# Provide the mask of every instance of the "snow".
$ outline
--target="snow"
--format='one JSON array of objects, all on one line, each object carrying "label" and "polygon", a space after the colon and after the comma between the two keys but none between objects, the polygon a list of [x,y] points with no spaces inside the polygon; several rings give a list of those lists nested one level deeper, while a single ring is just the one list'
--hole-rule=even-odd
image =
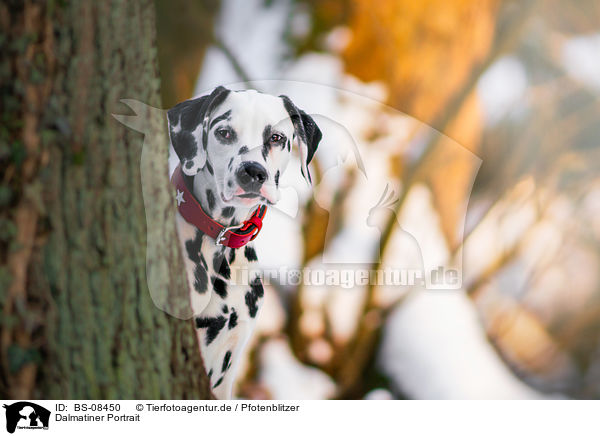
[{"label": "snow", "polygon": [[502,362],[487,340],[473,304],[463,292],[431,290],[416,292],[390,316],[384,336],[379,361],[383,372],[394,380],[395,388],[410,398],[417,399],[540,399],[541,395],[516,378]]},{"label": "snow", "polygon": [[335,392],[335,385],[329,376],[315,368],[303,365],[295,359],[286,341],[282,339],[273,339],[262,346],[260,356],[262,364],[259,377],[260,382],[266,386],[274,400],[289,400],[296,399],[310,400],[331,398]]},{"label": "snow", "polygon": [[483,106],[486,123],[493,125],[497,123],[519,104],[523,104],[523,101],[528,84],[525,68],[517,58],[510,56],[505,56],[496,61],[482,76],[478,83],[477,89],[478,95]]},{"label": "snow", "polygon": [[392,393],[385,389],[383,389],[379,388],[371,391],[366,394],[364,398],[366,400],[390,400],[394,399]]},{"label": "snow", "polygon": [[600,92],[600,33],[590,35],[580,36],[567,39],[562,46],[561,55],[562,65],[571,77],[585,84],[597,92]]}]

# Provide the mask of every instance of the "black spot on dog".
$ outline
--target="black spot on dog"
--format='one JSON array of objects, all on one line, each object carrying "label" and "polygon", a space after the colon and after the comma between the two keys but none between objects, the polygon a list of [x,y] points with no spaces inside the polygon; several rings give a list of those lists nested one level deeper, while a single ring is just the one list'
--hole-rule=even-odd
[{"label": "black spot on dog", "polygon": [[209,380],[212,376],[213,372],[212,368],[208,373],[208,375],[207,373]]},{"label": "black spot on dog", "polygon": [[202,294],[207,291],[208,280],[208,276],[205,268],[203,268],[201,264],[196,264],[194,271],[194,288],[198,293]]},{"label": "black spot on dog", "polygon": [[234,161],[234,158],[231,158],[228,164],[228,168],[231,169],[233,161]]},{"label": "black spot on dog", "polygon": [[203,149],[206,151],[208,146],[208,136],[206,130],[208,129],[203,129],[202,142]]},{"label": "black spot on dog", "polygon": [[226,279],[229,279],[231,274],[230,267],[223,253],[224,252],[216,252],[213,258],[213,267],[216,272],[220,275]]},{"label": "black spot on dog", "polygon": [[173,126],[175,125],[171,124],[170,135],[172,143],[181,161],[186,163],[186,168],[192,168],[187,166],[187,163],[191,161],[197,155],[198,147],[195,137],[188,131],[182,130],[177,133],[174,132]]},{"label": "black spot on dog", "polygon": [[222,382],[224,378],[223,376],[219,378],[217,382],[213,385],[213,389],[219,386]]},{"label": "black spot on dog", "polygon": [[224,357],[222,365],[222,373],[223,373],[230,367],[231,363],[231,357],[232,353],[231,351],[227,351]]},{"label": "black spot on dog", "polygon": [[250,317],[254,318],[256,316],[258,309],[258,302],[264,295],[264,290],[260,278],[256,277],[250,284],[251,289],[246,293],[245,298],[246,305],[247,305]]},{"label": "black spot on dog", "polygon": [[226,306],[228,305],[223,305],[222,308],[223,313],[227,314],[229,311],[228,307]]},{"label": "black spot on dog", "polygon": [[201,254],[200,257],[200,261],[202,264],[204,268],[208,270],[208,266],[203,254]]},{"label": "black spot on dog", "polygon": [[235,261],[236,254],[236,250],[232,248],[233,249],[230,249],[229,257],[229,261],[230,265]]},{"label": "black spot on dog", "polygon": [[274,180],[275,182],[277,188],[279,184],[280,171],[278,170],[275,175],[274,178]]},{"label": "black spot on dog", "polygon": [[244,251],[244,255],[249,262],[253,262],[258,260],[256,252],[254,248],[250,246],[246,245]]},{"label": "black spot on dog", "polygon": [[265,126],[262,133],[263,144],[269,144],[270,142],[270,138],[272,135],[272,126],[268,124],[268,125]]},{"label": "black spot on dog", "polygon": [[[202,254],[201,256],[202,239],[204,235],[201,231],[197,230],[194,239],[187,240],[185,244],[186,250],[189,258],[192,262],[197,263],[201,260]],[[206,268],[206,262],[205,264]]]},{"label": "black spot on dog", "polygon": [[231,110],[229,110],[224,113],[216,117],[212,120],[210,124],[209,129],[211,129],[219,122],[223,120],[230,120],[231,118]]},{"label": "black spot on dog", "polygon": [[213,276],[211,279],[213,286],[214,291],[223,299],[227,297],[227,285],[225,281],[217,277]]},{"label": "black spot on dog", "polygon": [[230,330],[234,328],[237,324],[238,318],[237,311],[236,313],[235,309],[232,309],[232,312],[229,318],[228,329]]},{"label": "black spot on dog", "polygon": [[287,141],[287,148],[288,152],[291,151],[291,142],[289,138]]},{"label": "black spot on dog", "polygon": [[231,188],[233,186],[233,182],[230,180],[228,180],[227,185],[229,185],[227,186]]},{"label": "black spot on dog", "polygon": [[252,290],[252,292],[260,298],[264,296],[264,291],[261,279],[260,277],[255,277],[251,283],[250,282],[250,286]]},{"label": "black spot on dog", "polygon": [[239,150],[238,155],[240,155],[245,154],[249,152],[249,148],[246,146],[242,146]]},{"label": "black spot on dog", "polygon": [[206,167],[207,171],[211,174],[209,175],[214,175],[214,171],[212,167],[212,166],[208,160],[206,162]]},{"label": "black spot on dog", "polygon": [[226,319],[222,316],[216,317],[196,317],[195,319],[196,329],[206,328],[206,345],[209,345],[215,339],[226,323]]},{"label": "black spot on dog", "polygon": [[208,283],[207,266],[201,253],[200,252],[202,244],[202,239],[204,235],[201,231],[197,230],[194,239],[188,240],[185,245],[187,254],[190,260],[195,263],[194,276],[194,289],[201,294],[206,292]]},{"label": "black spot on dog", "polygon": [[194,162],[190,160],[186,162],[185,166],[187,169],[191,169],[192,168],[194,163],[192,163]]},{"label": "black spot on dog", "polygon": [[272,129],[271,125],[266,125],[263,130],[262,134],[263,144],[262,151],[262,155],[265,160],[266,161],[268,153],[270,152],[272,145],[270,139],[272,135]]},{"label": "black spot on dog", "polygon": [[212,190],[208,189],[206,191],[206,197],[208,205],[210,212],[214,208],[215,204],[215,198],[213,193]]},{"label": "black spot on dog", "polygon": [[221,212],[222,217],[227,218],[231,217],[235,211],[235,208],[231,206],[226,206],[228,207],[223,208]]}]

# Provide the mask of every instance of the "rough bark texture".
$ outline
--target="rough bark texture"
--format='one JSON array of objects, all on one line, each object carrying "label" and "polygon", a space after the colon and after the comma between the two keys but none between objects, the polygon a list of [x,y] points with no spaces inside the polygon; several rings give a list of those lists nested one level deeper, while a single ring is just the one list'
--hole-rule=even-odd
[{"label": "rough bark texture", "polygon": [[[110,114],[129,111],[118,101],[126,97],[160,107],[153,6],[150,0],[94,2],[10,2],[0,5],[2,36],[0,40],[0,85],[2,89],[0,148],[2,187],[0,191],[0,243],[1,359],[0,398],[96,399],[105,398],[210,398],[210,392],[197,347],[191,321],[173,318],[154,306],[146,281],[146,224],[141,185],[140,164],[143,136],[116,121]],[[168,242],[164,282],[173,289],[186,289],[185,278],[173,240]],[[166,174],[167,139],[159,142],[164,158],[163,172],[157,173],[155,209],[169,210],[173,205]],[[175,234],[172,214],[165,212],[165,234]]]}]

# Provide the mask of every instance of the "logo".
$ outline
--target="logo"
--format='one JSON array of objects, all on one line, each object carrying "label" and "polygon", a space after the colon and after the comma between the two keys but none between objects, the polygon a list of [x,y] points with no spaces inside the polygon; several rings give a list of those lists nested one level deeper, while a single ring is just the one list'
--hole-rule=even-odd
[{"label": "logo", "polygon": [[48,429],[51,412],[45,408],[34,403],[25,401],[21,401],[8,405],[2,405],[6,410],[6,428],[9,433],[14,433],[16,429]]}]

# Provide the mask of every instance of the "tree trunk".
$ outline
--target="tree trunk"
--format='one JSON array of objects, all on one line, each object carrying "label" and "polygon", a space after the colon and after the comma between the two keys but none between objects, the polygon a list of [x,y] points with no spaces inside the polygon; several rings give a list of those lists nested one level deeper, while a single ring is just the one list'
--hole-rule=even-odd
[{"label": "tree trunk", "polygon": [[[62,399],[207,398],[211,396],[191,321],[172,318],[153,304],[146,279],[146,224],[141,185],[140,162],[143,136],[117,122],[110,114],[128,110],[118,101],[126,97],[160,107],[153,4],[150,0],[55,2],[38,1],[4,2],[0,7],[1,38],[0,43],[1,128],[0,253],[1,346],[0,397]],[[164,279],[166,293],[188,289],[174,234],[173,199],[167,179],[167,137],[158,141],[164,163],[153,163],[159,168],[153,207],[164,211],[163,234],[173,236],[166,241]]]}]

